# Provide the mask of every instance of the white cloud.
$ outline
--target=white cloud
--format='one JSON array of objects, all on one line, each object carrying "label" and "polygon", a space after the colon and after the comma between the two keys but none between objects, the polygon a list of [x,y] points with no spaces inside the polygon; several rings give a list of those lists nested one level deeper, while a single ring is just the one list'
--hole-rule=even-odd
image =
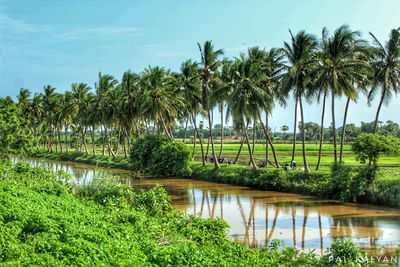
[{"label": "white cloud", "polygon": [[133,27],[123,27],[103,26],[105,27],[85,28],[75,30],[67,31],[63,33],[56,36],[57,37],[62,40],[66,41],[71,40],[75,40],[87,37],[96,36],[103,36],[108,35],[123,34],[138,35],[142,32],[139,28]]},{"label": "white cloud", "polygon": [[0,14],[0,29],[1,31],[5,31],[10,30],[15,32],[36,33],[40,32],[49,31],[50,28],[46,26],[42,26],[30,24],[22,20],[16,19],[13,18],[2,14]]}]

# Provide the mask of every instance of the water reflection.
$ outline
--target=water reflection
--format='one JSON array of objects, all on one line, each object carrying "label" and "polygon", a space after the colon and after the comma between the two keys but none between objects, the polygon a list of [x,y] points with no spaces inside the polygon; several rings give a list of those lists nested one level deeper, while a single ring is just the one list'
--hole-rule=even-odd
[{"label": "water reflection", "polygon": [[[288,246],[294,246],[306,250],[313,249],[317,253],[321,253],[325,249],[330,246],[333,240],[350,238],[359,246],[375,254],[383,253],[387,255],[395,255],[395,249],[400,243],[400,209],[387,209],[382,207],[350,204],[344,205],[334,201],[318,199],[300,195],[254,190],[244,187],[217,184],[186,179],[159,179],[157,180],[137,180],[130,183],[139,188],[149,187],[157,183],[163,185],[170,194],[175,208],[189,214],[205,218],[211,218],[220,217],[227,221],[230,226],[229,234],[233,240],[245,243],[253,247],[267,245],[274,239],[280,239]],[[123,182],[127,182],[126,178]]]},{"label": "water reflection", "polygon": [[[117,175],[122,183],[138,188],[147,188],[161,183],[167,190],[175,208],[185,213],[205,218],[222,218],[230,225],[229,234],[230,238],[239,242],[243,242],[253,247],[268,245],[273,239],[280,239],[288,246],[294,246],[306,250],[312,249],[318,254],[331,245],[334,240],[351,238],[357,245],[374,254],[394,255],[400,242],[400,210],[374,206],[350,204],[344,205],[334,201],[317,199],[312,197],[293,194],[254,190],[250,188],[205,182],[188,179],[139,179],[133,174],[126,170],[114,170],[98,168],[89,165],[66,162],[45,161],[36,159],[28,159],[27,162],[33,166],[41,166],[64,171],[72,175],[72,182],[80,185],[90,183],[98,174],[103,173]],[[14,163],[21,160],[16,157],[11,157]]]}]

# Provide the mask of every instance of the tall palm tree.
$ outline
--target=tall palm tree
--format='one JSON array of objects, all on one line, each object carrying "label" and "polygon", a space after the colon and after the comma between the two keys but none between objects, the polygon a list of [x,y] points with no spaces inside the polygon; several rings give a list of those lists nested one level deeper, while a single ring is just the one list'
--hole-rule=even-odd
[{"label": "tall palm tree", "polygon": [[56,93],[55,92],[56,88],[53,87],[47,84],[44,88],[43,100],[43,104],[45,112],[46,122],[48,129],[48,151],[52,152],[53,133],[53,118],[55,103],[54,101]]},{"label": "tall palm tree", "polygon": [[217,158],[215,152],[214,142],[212,128],[212,124],[211,107],[209,99],[210,83],[216,76],[215,71],[216,73],[217,69],[221,62],[218,58],[223,54],[223,49],[215,50],[211,41],[205,41],[202,47],[198,42],[198,47],[200,52],[201,58],[201,74],[200,76],[202,88],[202,101],[203,107],[207,113],[209,128],[209,134],[211,143],[212,151],[212,155],[214,159],[215,168],[219,168],[220,166]]},{"label": "tall palm tree", "polygon": [[[105,148],[109,143],[108,137],[107,122],[107,114],[110,107],[107,97],[109,91],[113,89],[117,85],[117,80],[113,76],[106,74],[103,75],[99,72],[99,78],[98,83],[95,84],[97,101],[98,101],[98,106],[101,119],[101,125],[104,129],[104,133],[102,129],[103,145],[102,154],[105,155]],[[113,152],[109,150],[109,155]]]},{"label": "tall palm tree", "polygon": [[254,170],[257,170],[257,166],[255,162],[249,141],[248,130],[248,126],[250,122],[260,120],[260,115],[262,110],[268,110],[270,104],[273,100],[273,96],[267,94],[260,86],[260,81],[263,76],[257,63],[253,61],[248,57],[242,55],[241,58],[236,60],[235,65],[236,70],[235,73],[235,84],[232,91],[227,98],[228,106],[227,113],[232,115],[234,127],[242,133],[246,141],[249,153],[251,164]]},{"label": "tall palm tree", "polygon": [[187,60],[181,64],[180,71],[179,82],[182,94],[183,100],[188,111],[190,115],[190,119],[194,127],[195,132],[194,135],[194,145],[196,144],[196,140],[198,137],[200,145],[203,165],[207,164],[206,163],[205,158],[204,148],[201,135],[198,128],[196,119],[197,115],[202,113],[202,108],[201,104],[202,100],[199,76],[200,72],[199,68],[198,63],[192,62],[191,60]]},{"label": "tall palm tree", "polygon": [[[347,25],[343,25],[336,29],[332,36],[328,37],[328,32],[326,28],[323,29],[322,34],[321,50],[318,54],[319,63],[315,72],[315,88],[322,91],[319,93],[324,95],[324,102],[328,90],[331,95],[332,120],[334,153],[334,161],[338,162],[336,139],[335,114],[335,97],[343,95],[347,96],[347,100],[345,109],[342,132],[339,162],[342,158],[345,127],[349,104],[351,100],[356,101],[358,94],[357,85],[363,84],[368,74],[368,62],[364,53],[366,53],[366,43],[360,38],[360,33],[356,31],[352,31]],[[316,167],[319,168],[319,162]],[[320,142],[320,150],[322,145]]]},{"label": "tall palm tree", "polygon": [[317,43],[316,38],[312,35],[308,34],[304,31],[301,31],[294,36],[290,31],[291,37],[291,43],[284,42],[284,51],[288,64],[286,67],[286,72],[283,77],[282,84],[283,90],[287,95],[292,89],[295,101],[294,131],[293,138],[292,163],[294,159],[296,141],[297,115],[298,104],[300,105],[302,144],[303,161],[305,174],[309,174],[310,172],[306,156],[305,140],[304,121],[304,115],[302,101],[302,97],[306,95],[307,88],[308,90],[312,82],[311,74],[316,62],[316,55]]},{"label": "tall palm tree", "polygon": [[373,53],[371,64],[373,70],[372,87],[367,99],[369,103],[373,100],[379,89],[381,93],[380,99],[375,118],[374,127],[374,132],[377,133],[379,116],[383,104],[388,104],[393,95],[398,93],[400,89],[400,84],[399,80],[400,74],[400,28],[391,30],[389,38],[385,45],[381,44],[377,38],[370,32],[374,42]]},{"label": "tall palm tree", "polygon": [[[87,95],[91,89],[86,83],[73,83],[71,86],[71,94],[73,102],[72,103],[73,106],[71,112],[74,112],[76,114],[74,123],[78,126],[79,130],[79,134],[81,135],[82,144],[84,147],[87,154],[88,152],[85,139],[86,126],[83,122],[86,118],[85,110],[86,106],[87,103],[85,102]],[[66,125],[66,134],[68,131],[68,125]],[[68,99],[65,100],[68,102]]]},{"label": "tall palm tree", "polygon": [[[130,150],[132,129],[137,127],[138,121],[141,119],[139,115],[140,113],[138,103],[138,98],[140,77],[139,75],[130,71],[126,71],[123,75],[121,82],[122,97],[121,101],[121,105],[120,120],[122,124],[123,138],[123,144],[124,154],[126,158]],[[128,148],[126,148],[126,140],[128,143]]]}]

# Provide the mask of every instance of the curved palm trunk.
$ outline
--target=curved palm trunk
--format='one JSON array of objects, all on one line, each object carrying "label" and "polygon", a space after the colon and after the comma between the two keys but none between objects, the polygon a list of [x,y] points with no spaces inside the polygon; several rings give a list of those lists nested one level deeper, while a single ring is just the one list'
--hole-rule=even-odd
[{"label": "curved palm trunk", "polygon": [[208,110],[208,114],[209,130],[210,139],[211,143],[212,151],[212,155],[214,159],[214,164],[216,169],[220,168],[220,165],[218,161],[218,158],[216,157],[215,150],[213,135],[212,128],[212,119],[210,110]]},{"label": "curved palm trunk", "polygon": [[340,144],[339,162],[341,163],[342,161],[343,150],[345,135],[346,123],[348,111],[349,106],[350,102],[350,98],[347,98],[346,107],[345,107],[343,123],[342,128]]},{"label": "curved palm trunk", "polygon": [[[266,137],[268,143],[271,148],[271,149],[274,159],[276,167],[279,167],[279,162],[278,164],[277,156],[275,151],[274,146],[270,137],[267,129],[264,125],[261,119],[261,117],[259,114],[259,121]],[[267,144],[266,145],[267,147]]]},{"label": "curved palm trunk", "polygon": [[95,141],[95,128],[96,127],[92,126],[91,136],[92,140],[92,143],[93,155],[96,156]]},{"label": "curved palm trunk", "polygon": [[103,126],[99,127],[101,128],[101,135],[103,140],[101,141],[103,141],[102,144],[102,156],[106,155],[105,154],[105,139],[106,139],[104,134],[103,127],[105,128],[104,124]]},{"label": "curved palm trunk", "polygon": [[61,138],[61,131],[59,128],[57,131],[58,138],[58,142],[60,147],[60,152],[63,153],[63,150]]},{"label": "curved palm trunk", "polygon": [[337,156],[337,148],[336,135],[335,118],[335,96],[333,92],[332,93],[332,104],[331,108],[332,116],[332,125],[333,137],[334,155],[334,162],[336,163],[338,161]]},{"label": "curved palm trunk", "polygon": [[236,164],[238,160],[242,150],[243,144],[244,146],[245,139],[246,138],[242,137],[242,140],[240,145],[239,148],[238,152],[234,161],[233,164]]},{"label": "curved palm trunk", "polygon": [[188,124],[189,118],[189,116],[186,120],[184,133],[183,142],[184,143],[185,143],[185,139],[186,139]]},{"label": "curved palm trunk", "polygon": [[192,119],[195,130],[195,134],[194,138],[196,139],[196,134],[198,139],[199,137],[200,149],[201,147],[202,163],[204,167],[206,164],[204,152],[204,149],[202,139],[200,134],[199,133],[197,126],[196,119],[194,113],[192,113]]},{"label": "curved palm trunk", "polygon": [[295,105],[295,110],[294,121],[293,138],[293,146],[292,150],[291,165],[294,160],[295,155],[296,139],[297,122],[297,114],[298,100],[298,96],[296,96]]},{"label": "curved palm trunk", "polygon": [[323,100],[322,111],[321,120],[320,135],[319,150],[318,155],[318,159],[317,163],[316,170],[319,170],[321,161],[322,151],[323,141],[324,123],[325,110],[326,100],[326,92],[324,92]]},{"label": "curved palm trunk", "polygon": [[224,115],[223,108],[223,104],[222,102],[220,107],[221,113],[221,139],[219,155],[218,157],[221,158],[222,156],[223,151],[224,137]]},{"label": "curved palm trunk", "polygon": [[252,140],[252,153],[254,157],[254,155],[256,142],[257,134],[256,122],[255,119],[253,123]]},{"label": "curved palm trunk", "polygon": [[85,152],[88,156],[89,153],[86,142],[86,128],[85,126],[82,130],[82,143],[84,147],[85,151]]},{"label": "curved palm trunk", "polygon": [[385,97],[386,93],[386,87],[385,84],[382,90],[382,94],[381,97],[376,114],[375,118],[374,127],[374,132],[376,135],[378,128],[378,122],[380,111],[382,107]]},{"label": "curved palm trunk", "polygon": [[65,145],[66,151],[67,155],[69,151],[68,152],[69,147],[68,132],[68,127],[66,127],[65,130],[65,139],[66,147]]},{"label": "curved palm trunk", "polygon": [[244,130],[244,133],[246,140],[247,145],[250,158],[250,160],[253,170],[256,171],[258,170],[257,166],[254,159],[250,144],[249,139],[247,128],[247,126]]},{"label": "curved palm trunk", "polygon": [[305,125],[304,119],[304,115],[302,101],[300,96],[299,101],[300,105],[301,121],[302,147],[303,160],[305,176],[310,174],[310,170],[307,161],[306,153],[305,138],[305,134],[304,123]]}]

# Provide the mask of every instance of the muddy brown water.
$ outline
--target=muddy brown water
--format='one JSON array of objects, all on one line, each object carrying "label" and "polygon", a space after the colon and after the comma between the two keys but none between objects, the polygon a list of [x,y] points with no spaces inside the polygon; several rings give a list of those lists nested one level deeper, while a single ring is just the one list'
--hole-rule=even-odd
[{"label": "muddy brown water", "polygon": [[[158,184],[165,187],[175,208],[185,213],[205,218],[223,218],[230,226],[228,233],[230,239],[256,247],[267,245],[274,239],[282,240],[284,245],[306,250],[311,250],[319,254],[331,245],[332,241],[339,239],[350,239],[357,245],[372,255],[396,255],[400,244],[400,209],[394,209],[377,206],[357,204],[343,204],[336,201],[320,199],[308,196],[270,191],[261,191],[246,187],[237,186],[179,178],[161,179],[156,179],[148,177],[139,177],[128,170],[104,169],[89,165],[70,162],[51,161],[33,158],[26,158],[22,160],[33,166],[41,166],[50,168],[54,170],[64,170],[72,176],[72,182],[80,185],[89,183],[101,174],[112,175],[120,182],[136,188],[146,189]],[[10,156],[13,162],[22,161],[17,156]]]}]

